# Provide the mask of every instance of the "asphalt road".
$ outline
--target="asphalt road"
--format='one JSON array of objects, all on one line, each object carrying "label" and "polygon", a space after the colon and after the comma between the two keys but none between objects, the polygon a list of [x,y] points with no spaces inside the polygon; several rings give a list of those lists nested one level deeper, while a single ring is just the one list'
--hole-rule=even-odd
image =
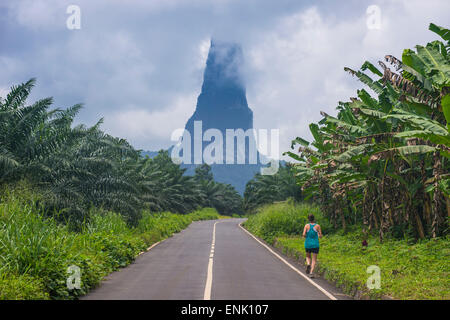
[{"label": "asphalt road", "polygon": [[296,267],[297,272],[238,226],[244,219],[225,219],[223,220],[201,221],[193,222],[188,228],[159,244],[140,256],[129,266],[107,276],[98,288],[92,291],[81,299],[113,300],[118,299],[152,299],[165,300],[178,299],[182,300],[223,299],[229,300],[292,299],[298,300],[311,299],[315,300],[335,298],[340,299],[350,299],[333,286],[321,278],[312,279],[316,286],[299,274],[304,272],[300,264],[281,255],[292,266]]}]

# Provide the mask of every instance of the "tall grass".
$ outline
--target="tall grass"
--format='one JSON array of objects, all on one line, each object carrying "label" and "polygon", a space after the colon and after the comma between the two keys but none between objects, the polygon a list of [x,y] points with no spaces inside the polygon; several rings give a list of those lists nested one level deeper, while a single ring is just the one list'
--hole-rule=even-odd
[{"label": "tall grass", "polygon": [[258,209],[257,213],[249,216],[248,220],[243,224],[248,230],[272,244],[276,237],[284,235],[302,235],[304,225],[308,223],[308,215],[312,214],[316,217],[316,222],[320,224],[324,233],[326,233],[330,231],[332,227],[327,218],[324,218],[319,208],[309,204],[302,203],[298,204],[290,200],[268,205],[266,205]]},{"label": "tall grass", "polygon": [[[81,232],[73,232],[68,226],[58,223],[54,218],[45,216],[34,197],[19,197],[11,192],[0,201],[0,299],[73,299],[85,294],[93,287],[97,285],[105,275],[132,262],[135,257],[148,246],[185,228],[194,220],[209,219],[218,219],[219,215],[215,209],[206,208],[186,215],[168,213],[157,213],[145,212],[137,227],[131,229],[119,214],[92,208],[89,213],[89,219],[79,228]],[[77,265],[81,270],[81,288],[69,290],[66,282],[68,277],[67,268],[72,265]]]}]

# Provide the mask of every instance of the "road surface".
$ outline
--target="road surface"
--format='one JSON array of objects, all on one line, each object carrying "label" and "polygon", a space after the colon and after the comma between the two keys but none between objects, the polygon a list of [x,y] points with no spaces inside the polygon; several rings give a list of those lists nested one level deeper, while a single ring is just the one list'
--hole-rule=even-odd
[{"label": "road surface", "polygon": [[227,300],[296,299],[349,299],[349,297],[339,292],[336,288],[320,278],[310,279],[304,276],[303,267],[277,252],[271,251],[239,226],[243,219],[224,219],[193,222],[188,228],[158,244],[149,251],[141,255],[129,266],[107,276],[98,288],[92,291],[81,299],[134,299],[138,300],[147,299],[169,300],[174,299],[187,300],[220,299]]}]

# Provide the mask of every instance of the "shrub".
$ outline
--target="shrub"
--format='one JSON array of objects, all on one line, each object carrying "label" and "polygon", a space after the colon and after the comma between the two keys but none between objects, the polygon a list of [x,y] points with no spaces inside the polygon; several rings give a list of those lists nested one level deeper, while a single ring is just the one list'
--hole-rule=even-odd
[{"label": "shrub", "polygon": [[219,219],[219,215],[216,209],[214,208],[204,208],[197,210],[189,214],[193,221],[202,220],[210,220]]}]

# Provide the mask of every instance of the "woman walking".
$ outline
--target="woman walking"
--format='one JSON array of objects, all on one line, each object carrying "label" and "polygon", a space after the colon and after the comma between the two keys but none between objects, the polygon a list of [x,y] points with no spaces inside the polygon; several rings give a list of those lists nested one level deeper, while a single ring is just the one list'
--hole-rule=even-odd
[{"label": "woman walking", "polygon": [[[312,214],[308,216],[309,223],[305,225],[303,232],[303,237],[305,238],[306,262],[307,262],[306,273],[310,275],[312,279],[314,276],[313,272],[316,264],[317,258],[319,251],[319,236],[321,239],[322,235],[320,226],[314,222],[315,218]],[[312,258],[310,257],[312,253]]]}]

